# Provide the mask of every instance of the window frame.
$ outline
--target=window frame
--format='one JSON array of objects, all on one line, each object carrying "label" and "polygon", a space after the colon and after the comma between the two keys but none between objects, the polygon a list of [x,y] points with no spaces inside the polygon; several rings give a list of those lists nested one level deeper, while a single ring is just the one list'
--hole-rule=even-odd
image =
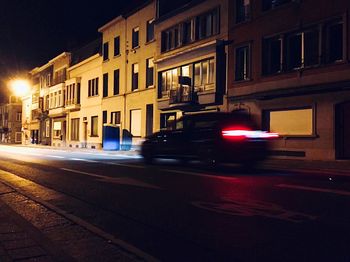
[{"label": "window frame", "polygon": [[316,106],[314,103],[313,105],[301,106],[295,106],[278,108],[268,109],[264,109],[262,113],[262,125],[263,129],[270,132],[271,131],[270,124],[270,113],[272,112],[276,112],[300,110],[312,110],[312,116],[311,114],[312,120],[311,118],[312,124],[311,122],[312,128],[312,134],[298,134],[300,135],[285,134],[287,135],[279,134],[280,139],[281,138],[314,138],[318,137],[317,132],[317,123],[316,118],[317,114],[316,110]]},{"label": "window frame", "polygon": [[109,79],[108,81],[109,76],[108,78],[108,73],[104,73],[103,76],[103,95],[104,99],[106,97],[108,97],[109,90],[108,89],[108,85],[109,87],[108,83]]},{"label": "window frame", "polygon": [[[139,65],[138,63],[134,63],[133,65],[132,63],[132,67],[131,74],[132,72],[131,83],[131,91],[135,91],[139,90]],[[135,72],[136,70],[136,66],[137,68],[137,72]]]},{"label": "window frame", "polygon": [[[79,124],[80,126],[80,118],[72,118],[71,121],[71,141],[79,141],[80,135]],[[77,122],[78,123],[73,123],[73,122]]]},{"label": "window frame", "polygon": [[[154,39],[155,41],[154,28],[155,23],[154,25],[155,19],[153,18],[149,20],[146,23],[146,43],[152,42]],[[151,35],[150,33],[151,31]]]},{"label": "window frame", "polygon": [[[154,71],[155,73],[154,66],[154,58],[152,57],[146,59],[146,88],[149,88],[154,86]],[[151,60],[153,65],[152,67],[149,67],[149,64]]]},{"label": "window frame", "polygon": [[103,42],[103,50],[102,48],[103,54],[103,61],[108,61],[109,59],[109,42],[105,42],[104,44]]},{"label": "window frame", "polygon": [[[91,123],[90,127],[91,129],[90,133],[90,137],[98,137],[98,116],[91,116]],[[96,119],[96,129],[95,131],[94,128],[94,122]],[[95,132],[96,131],[96,134]]]},{"label": "window frame", "polygon": [[114,57],[121,55],[120,50],[120,36],[116,36],[114,39]]},{"label": "window frame", "polygon": [[[234,49],[235,60],[234,79],[235,82],[240,82],[251,81],[252,79],[251,75],[252,71],[252,56],[251,52],[252,48],[251,47],[251,43],[243,43],[241,44],[236,46]],[[248,58],[246,59],[247,63],[247,69],[246,67],[247,74],[246,72],[246,77],[242,79],[237,78],[237,62],[238,64],[237,57],[237,53],[240,48],[247,48],[248,52]]]},{"label": "window frame", "polygon": [[139,47],[140,45],[139,40],[140,42],[140,38],[139,36],[140,30],[139,26],[137,26],[132,29],[132,44],[131,48],[134,49]]}]

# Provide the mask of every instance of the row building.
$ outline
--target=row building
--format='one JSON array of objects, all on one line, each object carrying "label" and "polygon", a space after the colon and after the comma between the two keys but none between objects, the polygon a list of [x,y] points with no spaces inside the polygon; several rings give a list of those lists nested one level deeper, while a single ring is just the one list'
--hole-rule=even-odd
[{"label": "row building", "polygon": [[38,143],[56,146],[87,148],[106,148],[104,126],[119,127],[123,143],[130,137],[132,145],[137,145],[148,135],[162,128],[168,128],[172,121],[184,115],[205,111],[245,111],[259,123],[261,129],[280,133],[280,137],[274,141],[273,154],[278,157],[330,160],[350,158],[350,117],[350,113],[349,18],[350,2],[345,0],[328,1],[324,0],[207,0],[188,1],[185,5],[163,12],[164,1],[152,0],[122,14],[99,28],[102,38],[76,51],[62,53],[43,66],[33,69],[30,73],[33,83],[31,94],[23,98],[23,143]]}]

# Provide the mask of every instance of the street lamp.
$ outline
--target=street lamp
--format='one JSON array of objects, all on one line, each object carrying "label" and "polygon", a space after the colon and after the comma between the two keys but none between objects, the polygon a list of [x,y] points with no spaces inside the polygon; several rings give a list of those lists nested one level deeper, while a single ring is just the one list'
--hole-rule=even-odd
[{"label": "street lamp", "polygon": [[26,80],[20,79],[10,80],[10,86],[12,90],[15,95],[15,96],[22,97],[26,95],[29,91],[30,89],[30,85],[28,81]]}]

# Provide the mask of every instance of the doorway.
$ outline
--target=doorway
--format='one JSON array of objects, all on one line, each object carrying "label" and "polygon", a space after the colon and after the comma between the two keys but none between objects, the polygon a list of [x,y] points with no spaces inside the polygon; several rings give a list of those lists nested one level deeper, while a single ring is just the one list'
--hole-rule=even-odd
[{"label": "doorway", "polygon": [[350,159],[350,101],[339,104],[335,106],[335,142],[336,158],[339,159]]}]

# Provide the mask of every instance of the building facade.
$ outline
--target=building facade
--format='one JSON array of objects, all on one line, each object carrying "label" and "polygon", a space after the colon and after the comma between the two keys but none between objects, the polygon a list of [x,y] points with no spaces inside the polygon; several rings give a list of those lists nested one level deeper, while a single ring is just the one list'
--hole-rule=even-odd
[{"label": "building facade", "polygon": [[350,94],[348,90],[350,86],[349,47],[349,13],[350,2],[341,0],[331,1],[324,0],[314,1],[271,0],[253,1],[237,1],[230,1],[230,8],[231,12],[229,38],[232,42],[230,46],[230,56],[228,68],[229,111],[238,110],[246,110],[260,123],[262,128],[279,133],[281,137],[275,141],[273,153],[277,156],[307,159],[316,159],[329,160],[350,158],[349,144],[350,124],[349,112],[350,106]]},{"label": "building facade", "polygon": [[170,13],[159,18],[156,22],[157,53],[155,61],[157,70],[157,101],[158,107],[161,111],[160,118],[160,128],[166,128],[170,122],[185,113],[196,112],[207,110],[221,111],[226,110],[226,77],[228,26],[228,1],[223,0],[217,1],[209,1],[195,1]]},{"label": "building facade", "polygon": [[21,101],[18,97],[10,96],[8,103],[0,105],[0,143],[7,143],[14,144],[21,143],[22,137],[22,106]]},{"label": "building facade", "polygon": [[127,138],[132,137],[132,144],[139,144],[143,137],[151,134],[157,129],[159,118],[157,118],[158,112],[156,105],[156,96],[155,79],[154,58],[156,51],[156,41],[154,33],[154,22],[156,18],[157,11],[156,1],[148,1],[143,5],[135,9],[131,12],[124,14],[111,21],[99,29],[103,36],[103,60],[102,64],[103,84],[103,91],[102,106],[103,116],[102,120],[103,124],[113,124],[119,126],[121,130],[122,142],[122,146],[128,147],[129,140]]},{"label": "building facade", "polygon": [[[82,56],[73,61],[71,67],[68,68],[68,78],[65,83],[65,111],[67,115],[66,122],[68,123],[67,128],[67,146],[72,147],[79,148],[102,149],[102,112],[101,108],[102,100],[102,91],[100,87],[102,86],[102,58],[100,52],[101,41],[98,39],[78,51]],[[73,59],[78,55],[73,53]]]}]

